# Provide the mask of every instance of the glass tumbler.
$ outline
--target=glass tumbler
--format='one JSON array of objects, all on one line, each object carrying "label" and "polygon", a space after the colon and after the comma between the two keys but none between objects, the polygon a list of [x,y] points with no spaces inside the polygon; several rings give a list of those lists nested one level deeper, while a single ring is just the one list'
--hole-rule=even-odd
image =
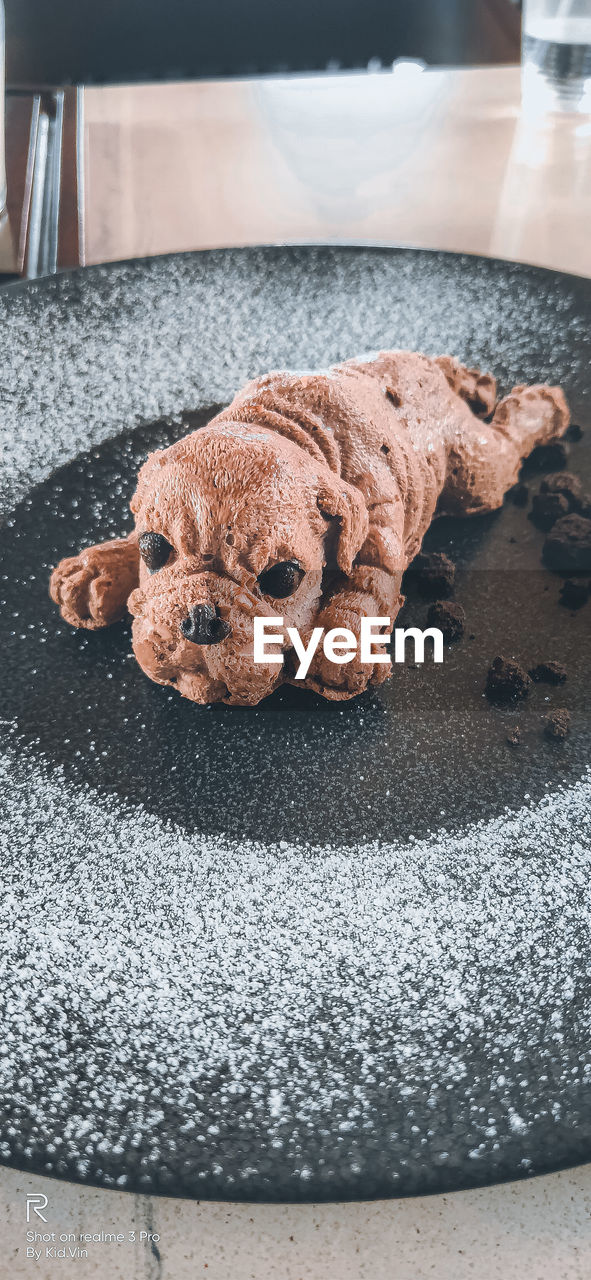
[{"label": "glass tumbler", "polygon": [[528,110],[591,113],[591,0],[524,0],[522,50],[524,108]]}]

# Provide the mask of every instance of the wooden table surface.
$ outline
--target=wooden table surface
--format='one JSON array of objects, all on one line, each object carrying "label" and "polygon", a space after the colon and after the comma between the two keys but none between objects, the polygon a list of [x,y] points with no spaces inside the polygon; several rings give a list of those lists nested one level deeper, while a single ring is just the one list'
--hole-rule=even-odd
[{"label": "wooden table surface", "polygon": [[591,119],[582,117],[529,117],[520,110],[520,75],[518,67],[429,71],[404,63],[393,72],[91,88],[84,90],[84,258],[89,263],[189,249],[295,240],[347,240],[402,243],[507,257],[591,276]]}]

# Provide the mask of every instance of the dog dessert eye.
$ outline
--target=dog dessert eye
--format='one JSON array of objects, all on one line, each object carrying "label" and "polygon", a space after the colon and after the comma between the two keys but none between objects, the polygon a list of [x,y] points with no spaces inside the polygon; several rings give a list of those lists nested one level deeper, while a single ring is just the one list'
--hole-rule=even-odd
[{"label": "dog dessert eye", "polygon": [[168,560],[173,548],[163,535],[153,532],[147,532],[139,536],[139,544],[140,554],[149,571],[153,573],[162,568]]},{"label": "dog dessert eye", "polygon": [[263,594],[278,598],[284,598],[292,594],[300,584],[304,575],[304,571],[296,560],[281,562],[264,571],[258,578],[258,583]]}]

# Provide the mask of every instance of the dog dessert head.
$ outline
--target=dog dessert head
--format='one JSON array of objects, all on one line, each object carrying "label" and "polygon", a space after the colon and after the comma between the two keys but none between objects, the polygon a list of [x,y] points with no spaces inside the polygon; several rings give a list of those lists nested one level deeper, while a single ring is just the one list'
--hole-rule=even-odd
[{"label": "dog dessert head", "polygon": [[165,450],[152,454],[140,472],[137,490],[132,503],[140,551],[140,581],[127,602],[133,617],[133,646],[139,664],[155,682],[174,685],[182,694],[199,702],[219,700],[250,704],[271,692],[285,674],[279,665],[254,663],[253,626],[255,616],[283,617],[285,626],[295,626],[303,634],[313,627],[320,607],[324,569],[349,571],[367,533],[367,510],[357,491],[288,439],[265,428],[232,421],[201,429]]}]

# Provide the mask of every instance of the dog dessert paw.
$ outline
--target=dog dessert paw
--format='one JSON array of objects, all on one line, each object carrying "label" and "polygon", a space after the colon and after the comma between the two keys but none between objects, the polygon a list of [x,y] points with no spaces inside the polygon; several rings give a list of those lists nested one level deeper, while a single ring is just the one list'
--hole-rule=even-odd
[{"label": "dog dessert paw", "polygon": [[[377,616],[377,608],[365,599],[357,603],[354,593],[342,592],[342,598],[335,597],[321,613],[317,624],[328,633],[332,631],[353,633],[357,646],[352,654],[346,654],[347,661],[338,661],[326,655],[325,646],[319,646],[312,661],[305,681],[291,679],[292,683],[319,693],[329,700],[342,700],[357,696],[370,685],[379,685],[389,678],[392,670],[390,661],[368,662],[364,660],[361,643],[361,617]],[[380,657],[387,657],[387,651],[385,645],[374,642],[373,651]],[[337,634],[336,641],[346,638]]]},{"label": "dog dessert paw", "polygon": [[108,626],[125,615],[128,597],[138,581],[138,553],[134,544],[125,538],[90,547],[75,556],[62,560],[54,570],[50,582],[50,596],[60,608],[65,621],[75,627],[93,630]]}]

